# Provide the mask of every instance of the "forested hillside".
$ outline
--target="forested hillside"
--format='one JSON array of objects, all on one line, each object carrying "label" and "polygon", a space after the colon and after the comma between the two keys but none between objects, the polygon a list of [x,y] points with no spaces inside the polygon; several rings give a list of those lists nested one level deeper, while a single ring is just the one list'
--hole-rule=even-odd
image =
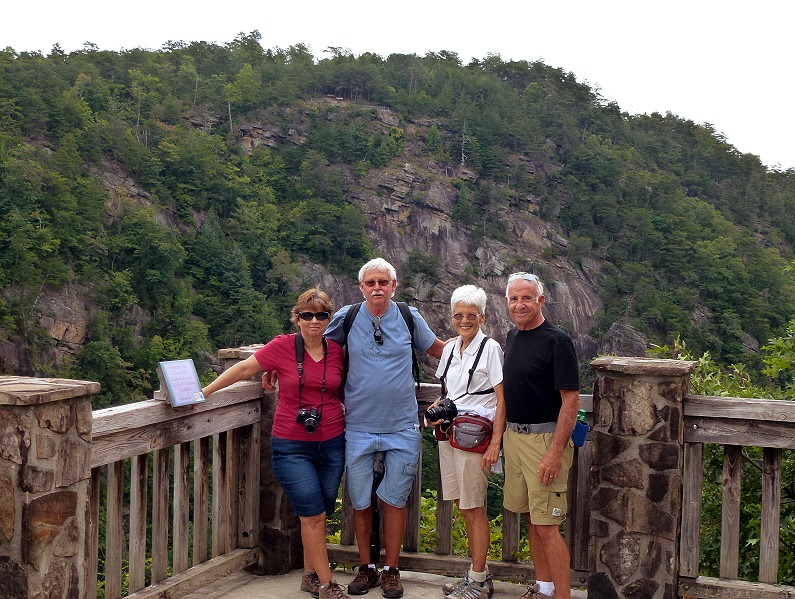
[{"label": "forested hillside", "polygon": [[47,56],[0,50],[0,373],[68,376],[102,382],[101,405],[151,396],[156,361],[191,356],[204,371],[217,348],[264,341],[288,328],[287,311],[301,288],[322,281],[339,305],[356,299],[355,270],[372,255],[384,255],[399,268],[401,297],[417,302],[442,337],[450,290],[467,281],[485,286],[495,304],[491,333],[499,339],[509,322],[499,303],[505,276],[514,269],[534,270],[549,284],[551,317],[574,334],[584,359],[612,347],[617,327],[660,345],[681,337],[695,355],[707,351],[721,364],[744,362],[753,373],[761,366],[760,347],[784,333],[795,312],[795,279],[789,267],[795,245],[795,171],[768,171],[755,156],[740,153],[713,129],[670,114],[630,116],[569,73],[539,62],[509,61],[491,55],[464,65],[456,54],[354,56],[333,47],[317,62],[303,45],[265,50],[256,31],[222,45],[203,42],[169,43],[159,50],[104,51],[90,45],[67,55],[56,46]]}]

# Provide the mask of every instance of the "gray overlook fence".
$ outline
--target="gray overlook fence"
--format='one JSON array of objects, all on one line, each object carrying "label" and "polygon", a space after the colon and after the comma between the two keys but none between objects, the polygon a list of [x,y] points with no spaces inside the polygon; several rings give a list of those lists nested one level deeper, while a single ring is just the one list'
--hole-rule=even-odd
[{"label": "gray overlook fence", "polygon": [[[97,382],[0,376],[0,599],[44,599],[180,597],[244,567],[255,573],[284,573],[301,565],[300,529],[270,470],[269,433],[276,399],[253,381],[240,383],[195,406],[173,408],[157,399],[91,412],[90,396],[100,390]],[[582,587],[591,572],[606,572],[623,597],[795,598],[795,587],[778,585],[782,454],[795,448],[795,402],[688,396],[691,362],[629,358],[601,358],[591,363],[598,377],[593,396],[581,396],[593,424],[587,444],[578,451],[571,475],[570,512],[565,532],[572,551],[572,586]],[[763,447],[759,577],[757,581],[738,581],[741,453],[748,446]],[[704,444],[722,445],[724,454],[720,579],[699,576],[701,494]],[[451,555],[452,502],[442,500],[437,508],[436,545],[434,554],[418,553],[420,510],[418,479],[412,494],[401,568],[458,576],[468,561]],[[488,564],[499,579],[524,581],[534,578],[532,563],[516,560],[519,535],[518,515],[504,513],[503,557]],[[357,561],[348,513],[344,504],[342,543],[328,547],[333,561],[352,563]],[[227,365],[250,355],[254,347],[221,351]],[[436,385],[423,386],[421,406],[438,395]]]}]

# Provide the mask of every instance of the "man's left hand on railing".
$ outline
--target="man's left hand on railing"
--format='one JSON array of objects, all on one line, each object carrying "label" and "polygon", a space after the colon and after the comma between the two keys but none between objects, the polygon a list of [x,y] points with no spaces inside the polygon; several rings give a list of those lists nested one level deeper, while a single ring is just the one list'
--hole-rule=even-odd
[{"label": "man's left hand on railing", "polygon": [[271,372],[263,372],[261,382],[262,388],[267,391],[278,391],[278,379],[276,370]]}]

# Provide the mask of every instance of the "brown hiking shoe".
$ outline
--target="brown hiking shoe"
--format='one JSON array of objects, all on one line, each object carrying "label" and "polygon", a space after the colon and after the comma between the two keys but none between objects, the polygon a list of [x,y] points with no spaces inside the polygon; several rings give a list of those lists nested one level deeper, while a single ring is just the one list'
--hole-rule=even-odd
[{"label": "brown hiking shoe", "polygon": [[381,574],[381,585],[383,598],[391,599],[398,599],[402,597],[404,590],[400,580],[400,574],[397,567],[391,567],[387,570],[383,570]]},{"label": "brown hiking shoe", "polygon": [[380,574],[376,568],[371,568],[366,564],[360,564],[358,574],[347,586],[348,593],[354,595],[359,595],[366,594],[372,588],[379,586],[380,580]]},{"label": "brown hiking shoe", "polygon": [[319,578],[314,570],[304,573],[301,580],[300,590],[309,593],[314,597],[318,597],[320,584]]},{"label": "brown hiking shoe", "polygon": [[319,586],[319,599],[348,599],[348,595],[346,595],[339,584],[332,580],[326,585]]}]

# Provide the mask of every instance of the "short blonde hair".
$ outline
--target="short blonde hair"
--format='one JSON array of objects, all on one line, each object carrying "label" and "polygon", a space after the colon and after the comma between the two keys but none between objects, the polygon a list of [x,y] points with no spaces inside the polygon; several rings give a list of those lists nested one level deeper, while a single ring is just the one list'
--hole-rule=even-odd
[{"label": "short blonde hair", "polygon": [[318,288],[310,288],[302,293],[298,298],[292,312],[292,321],[297,327],[299,318],[297,313],[308,310],[317,312],[326,311],[331,315],[334,313],[334,306],[328,295],[323,291]]}]

